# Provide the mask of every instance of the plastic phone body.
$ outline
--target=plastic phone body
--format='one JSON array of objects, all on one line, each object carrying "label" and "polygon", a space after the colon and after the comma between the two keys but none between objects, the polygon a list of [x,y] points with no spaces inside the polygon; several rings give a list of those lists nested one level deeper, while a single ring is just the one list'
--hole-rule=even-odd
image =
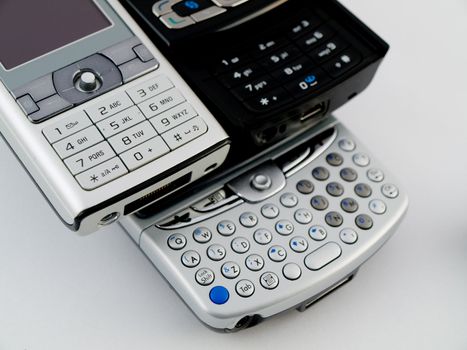
[{"label": "plastic phone body", "polygon": [[407,196],[396,180],[346,128],[328,114],[365,89],[371,80],[389,46],[336,1],[269,0],[164,0],[148,2],[141,0],[121,0],[208,106],[219,118],[232,137],[232,151],[221,170],[175,194],[161,206],[149,206],[121,221],[122,226],[186,304],[202,322],[213,329],[230,332],[250,327],[267,318],[292,308],[304,311],[316,301],[351,279],[361,265],[379,249],[395,231],[409,206]]},{"label": "plastic phone body", "polygon": [[260,155],[256,160],[223,175],[208,185],[184,194],[180,201],[162,211],[147,210],[120,221],[125,229],[186,304],[203,323],[217,330],[234,331],[251,326],[278,313],[293,308],[303,311],[316,301],[353,277],[360,266],[380,248],[395,231],[409,206],[407,196],[396,180],[343,125],[331,117],[311,129],[310,133],[278,145],[271,152]]},{"label": "plastic phone body", "polygon": [[231,136],[249,134],[252,144],[265,147],[279,140],[306,130],[334,110],[364,90],[371,80],[388,49],[386,43],[341,5],[337,1],[279,0],[255,0],[243,1],[199,0],[193,1],[171,0],[149,1],[139,0],[121,0],[146,31],[220,120]]},{"label": "plastic phone body", "polygon": [[[222,164],[228,152],[230,141],[225,131],[184,80],[117,1],[87,0],[85,1],[56,1],[54,8],[46,8],[42,2],[8,1],[2,4],[1,22],[3,26],[0,45],[0,131],[4,138],[60,218],[71,229],[86,234],[135,211],[194,181]],[[34,15],[20,21],[19,16],[26,6]]]}]

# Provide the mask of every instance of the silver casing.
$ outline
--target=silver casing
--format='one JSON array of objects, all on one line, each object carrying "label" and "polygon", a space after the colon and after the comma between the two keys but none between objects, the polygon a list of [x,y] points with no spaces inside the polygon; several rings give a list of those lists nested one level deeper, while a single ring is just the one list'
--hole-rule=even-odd
[{"label": "silver casing", "polygon": [[[243,173],[239,171],[226,177],[223,181],[215,183],[196,195],[177,204],[150,218],[142,219],[134,215],[126,217],[121,223],[140,248],[198,318],[207,325],[219,330],[232,331],[243,325],[244,317],[248,316],[263,319],[292,308],[302,311],[315,300],[347,279],[388,240],[398,227],[408,207],[408,198],[395,179],[345,127],[331,117],[310,131],[308,137],[316,135],[331,127],[335,127],[334,138],[299,166],[286,172],[286,185],[278,192],[259,202],[253,203],[240,199],[237,204],[228,204],[215,210],[199,222],[186,226],[181,223],[177,229],[160,229],[156,225],[164,222],[169,217],[198,202],[212,193],[237,182],[237,176],[244,177]],[[304,257],[329,242],[337,242],[343,251],[338,258],[317,271],[308,270],[304,264]],[[226,287],[231,295],[224,305],[216,305],[210,301],[209,292],[212,287],[219,285]],[[236,282],[246,278],[255,284],[254,294],[248,298],[240,297],[235,291]],[[216,277],[210,286],[199,285],[195,279],[196,270],[205,267],[211,269]],[[234,279],[226,279],[221,273],[221,265],[227,261],[236,261],[240,266],[240,275]],[[196,250],[201,256],[200,264],[192,269],[182,265],[181,256],[186,250]],[[302,274],[298,280],[292,281],[285,279],[282,273],[283,265],[292,262],[301,266]],[[264,289],[259,282],[260,274],[271,271],[279,277],[279,286],[272,290]],[[228,254],[220,261],[211,261],[206,254],[207,247],[217,243],[225,247]],[[266,265],[258,272],[247,270],[244,259],[251,254],[260,254]],[[290,236],[282,236],[275,232],[274,224],[281,219],[286,219],[294,223],[296,229]],[[267,250],[273,245],[280,245],[286,249],[288,258],[283,262],[274,262],[268,258]],[[258,245],[253,238],[253,232],[259,228],[265,228],[274,233],[272,242],[266,245]],[[250,250],[243,254],[234,253],[230,247],[232,239],[240,236],[247,238],[250,242]],[[305,253],[296,253],[290,249],[289,240],[296,235],[306,237],[309,245]],[[237,227],[235,233],[227,238],[216,231],[217,223],[223,219],[231,220]],[[168,247],[168,237],[174,233],[183,234],[187,239],[187,245],[181,250],[173,250]],[[208,243],[200,244],[193,239],[193,230],[198,227],[205,227],[212,231],[212,238]],[[302,225],[293,220],[296,208],[308,208],[314,217],[308,225]],[[266,203],[272,203],[280,207],[280,215],[275,219],[267,219],[260,214],[260,207]],[[260,220],[254,228],[244,228],[239,222],[239,216],[245,212],[254,212]],[[338,238],[342,228],[352,228],[359,234],[355,244],[345,244]],[[368,230],[360,230],[354,222],[356,214],[369,214],[373,220],[373,227]],[[344,221],[340,227],[332,227],[326,224],[324,217],[328,211],[336,211],[342,214]],[[313,225],[322,225],[327,231],[327,238],[319,242],[312,240],[307,231]],[[279,197],[286,192],[296,193],[299,199],[298,205],[292,208],[286,208],[280,204]],[[310,198],[317,194],[325,196],[329,201],[329,207],[323,211],[314,210],[310,204]],[[350,214],[341,210],[340,201],[346,197],[356,198],[359,205],[357,212]],[[345,187],[344,195],[337,197],[328,196],[325,186],[331,181],[337,181]],[[375,215],[369,209],[369,201],[376,198],[383,200],[388,207],[384,215]],[[358,179],[353,182],[344,182],[339,175],[339,169],[346,166],[354,168],[358,173]],[[311,170],[318,166],[324,166],[332,172],[328,181],[317,181],[311,175]],[[299,193],[296,189],[297,180],[310,179],[314,185],[314,192],[306,195]],[[354,186],[360,182],[368,183],[372,189],[372,195],[368,198],[359,198],[354,191]],[[352,161],[352,154],[363,152],[371,156],[371,164],[365,167],[356,166]],[[399,195],[393,199],[386,198],[381,191],[381,185],[388,183],[397,184]],[[383,170],[385,177],[383,182],[377,183],[368,180],[366,173],[369,168],[377,168]],[[295,147],[289,144],[278,151],[255,162],[256,166],[264,162],[269,163]],[[331,152],[337,152],[345,158],[341,167],[331,167],[324,158]],[[344,152],[338,146],[338,140],[348,137],[356,142],[356,149],[352,152]],[[300,136],[295,146],[304,141],[304,136]]]},{"label": "silver casing", "polygon": [[[214,117],[170,64],[139,27],[117,0],[108,0],[108,2],[129,28],[149,50],[159,63],[159,68],[111,91],[39,124],[31,123],[0,79],[0,131],[5,139],[63,222],[80,234],[87,234],[97,230],[101,219],[111,213],[123,213],[125,205],[134,201],[150,193],[191,172],[191,182],[205,174],[206,169],[212,170],[222,164],[229,150],[228,136]],[[203,119],[208,128],[206,133],[185,145],[146,165],[98,188],[90,191],[83,190],[62,162],[42,133],[43,129],[58,122],[73,113],[77,108],[81,110],[102,100],[114,93],[122,92],[148,79],[160,75],[164,75],[170,78],[175,86]],[[135,190],[137,186],[149,180],[149,186]],[[154,182],[152,178],[165,173],[165,177]],[[129,193],[123,198],[115,198],[125,192]],[[80,222],[77,228],[76,221],[81,215]]]}]

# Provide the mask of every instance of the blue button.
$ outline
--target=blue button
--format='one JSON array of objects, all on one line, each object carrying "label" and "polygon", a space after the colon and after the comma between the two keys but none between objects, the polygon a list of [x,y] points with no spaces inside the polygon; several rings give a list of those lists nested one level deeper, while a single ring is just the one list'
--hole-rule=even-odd
[{"label": "blue button", "polygon": [[216,304],[221,305],[227,302],[229,298],[229,293],[227,289],[225,287],[221,286],[216,286],[211,289],[209,296],[212,302]]},{"label": "blue button", "polygon": [[184,4],[187,8],[194,10],[198,9],[199,8],[199,4],[195,1],[191,0],[192,1],[185,1]]},{"label": "blue button", "polygon": [[315,75],[310,75],[306,77],[305,78],[305,82],[309,84],[313,84],[317,79]]}]

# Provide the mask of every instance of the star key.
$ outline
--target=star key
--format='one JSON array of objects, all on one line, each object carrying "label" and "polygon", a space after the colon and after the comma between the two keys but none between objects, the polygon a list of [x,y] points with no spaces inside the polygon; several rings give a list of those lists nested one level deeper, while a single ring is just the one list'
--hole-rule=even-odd
[{"label": "star key", "polygon": [[270,105],[269,104],[269,99],[267,98],[261,98],[260,103],[264,106]]},{"label": "star key", "polygon": [[291,95],[282,88],[278,88],[263,94],[254,98],[248,100],[243,103],[248,109],[258,113],[262,113],[267,112],[288,102],[292,99]]}]

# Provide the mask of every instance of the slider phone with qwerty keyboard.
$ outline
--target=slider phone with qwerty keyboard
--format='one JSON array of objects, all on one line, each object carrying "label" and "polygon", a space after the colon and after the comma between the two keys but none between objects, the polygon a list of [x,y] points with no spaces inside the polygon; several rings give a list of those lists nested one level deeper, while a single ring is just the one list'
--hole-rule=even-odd
[{"label": "slider phone with qwerty keyboard", "polygon": [[123,219],[121,223],[140,248],[198,318],[208,326],[220,330],[233,331],[254,325],[264,319],[291,308],[303,311],[314,302],[353,277],[360,266],[379,249],[394,232],[406,212],[408,200],[399,183],[368,150],[341,124],[331,117],[312,128],[311,132],[284,143],[250,163],[229,173],[182,196],[180,201],[164,210],[147,209]]},{"label": "slider phone with qwerty keyboard", "polygon": [[91,232],[145,206],[194,181],[222,164],[229,150],[230,140],[223,128],[163,55],[146,36],[121,5],[115,0],[58,1],[9,1],[2,1],[0,16],[0,130],[3,136],[61,219],[69,228],[83,234]]},{"label": "slider phone with qwerty keyboard", "polygon": [[[305,130],[365,89],[371,80],[388,49],[386,43],[335,0],[165,0],[120,0],[174,65],[223,124],[232,137],[238,136],[246,146],[240,151],[254,155],[259,146],[265,146]],[[250,134],[253,145],[249,145],[245,134]]]}]

